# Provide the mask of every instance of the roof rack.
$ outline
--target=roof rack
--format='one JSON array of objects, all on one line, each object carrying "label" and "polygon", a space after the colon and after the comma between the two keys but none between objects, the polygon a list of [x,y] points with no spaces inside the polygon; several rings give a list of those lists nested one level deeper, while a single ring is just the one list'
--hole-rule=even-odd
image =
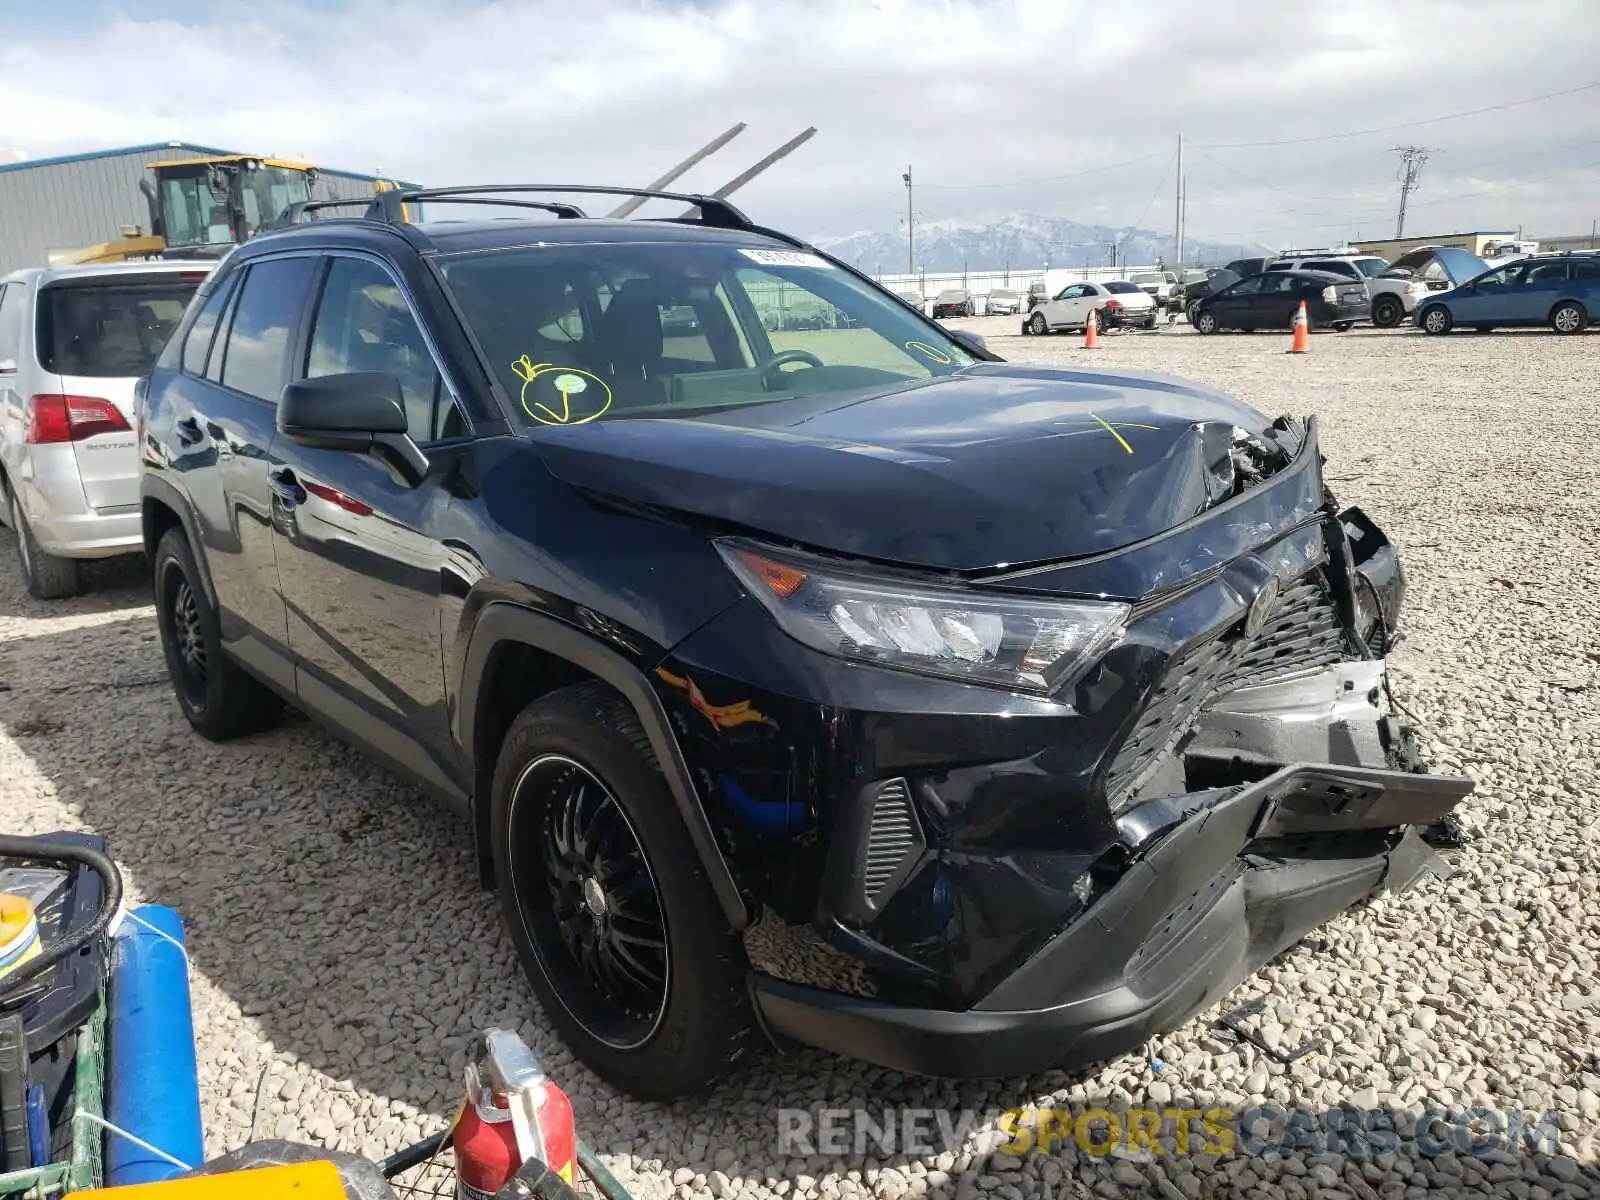
[{"label": "roof rack", "polygon": [[[575,204],[516,198],[521,193],[547,192],[660,199],[683,203],[699,213],[698,223],[719,228],[757,232],[758,228],[738,207],[717,196],[646,189],[593,185],[481,185],[460,187],[387,189],[365,198],[292,203],[273,227],[280,228],[302,224],[306,215],[328,208],[361,206],[365,210],[358,219],[393,225],[406,223],[404,205],[418,203],[457,202],[543,210],[563,219],[588,219],[588,215]],[[686,215],[667,220],[683,221],[691,219]]]}]

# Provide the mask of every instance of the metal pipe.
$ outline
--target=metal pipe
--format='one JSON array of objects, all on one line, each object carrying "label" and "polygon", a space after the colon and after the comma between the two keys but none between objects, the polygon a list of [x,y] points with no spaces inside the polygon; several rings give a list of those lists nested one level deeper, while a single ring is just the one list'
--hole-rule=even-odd
[{"label": "metal pipe", "polygon": [[[746,123],[740,122],[717,137],[663,175],[645,186],[646,191],[662,191],[693,167],[727,144],[747,128]],[[625,218],[645,203],[648,197],[633,197],[608,214],[609,218],[618,219]]]}]

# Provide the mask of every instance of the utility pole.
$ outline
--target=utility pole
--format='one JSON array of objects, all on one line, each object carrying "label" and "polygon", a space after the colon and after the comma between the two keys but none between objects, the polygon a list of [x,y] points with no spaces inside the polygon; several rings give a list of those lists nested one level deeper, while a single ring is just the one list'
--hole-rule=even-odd
[{"label": "utility pole", "polygon": [[1395,236],[1397,240],[1402,237],[1409,194],[1417,188],[1421,169],[1432,153],[1427,147],[1411,145],[1392,148],[1392,152],[1402,155],[1399,175],[1402,184]]},{"label": "utility pole", "polygon": [[903,176],[903,180],[907,194],[907,234],[908,274],[915,275],[914,235],[913,184],[912,168],[909,164]]},{"label": "utility pole", "polygon": [[1183,140],[1180,132],[1178,136],[1175,179],[1175,201],[1174,248],[1175,264],[1181,266],[1183,255],[1182,248],[1183,228]]}]

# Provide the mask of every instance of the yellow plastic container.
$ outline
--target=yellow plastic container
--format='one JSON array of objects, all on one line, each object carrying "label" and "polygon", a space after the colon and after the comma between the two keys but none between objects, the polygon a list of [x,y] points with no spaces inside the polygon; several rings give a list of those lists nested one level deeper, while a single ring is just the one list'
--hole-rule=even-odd
[{"label": "yellow plastic container", "polygon": [[40,931],[32,903],[22,896],[0,893],[0,980],[41,953]]}]

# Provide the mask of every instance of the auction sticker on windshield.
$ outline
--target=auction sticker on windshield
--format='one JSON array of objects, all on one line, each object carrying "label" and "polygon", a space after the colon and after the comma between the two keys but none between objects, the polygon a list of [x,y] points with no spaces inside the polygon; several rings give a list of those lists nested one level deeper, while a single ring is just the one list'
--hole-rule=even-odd
[{"label": "auction sticker on windshield", "polygon": [[780,267],[794,267],[832,269],[832,264],[818,255],[805,252],[747,248],[741,248],[740,253],[751,260],[763,266]]}]

